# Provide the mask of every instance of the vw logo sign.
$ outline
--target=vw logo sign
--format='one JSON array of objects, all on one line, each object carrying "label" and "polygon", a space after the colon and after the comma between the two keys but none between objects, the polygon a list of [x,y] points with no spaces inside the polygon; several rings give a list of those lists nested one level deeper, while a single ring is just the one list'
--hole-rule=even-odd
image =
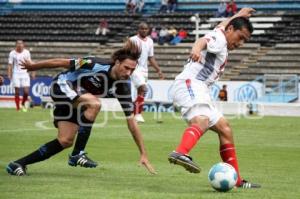
[{"label": "vw logo sign", "polygon": [[249,102],[254,101],[256,100],[258,96],[257,95],[257,91],[254,86],[250,85],[251,84],[247,84],[242,86],[238,89],[237,95],[236,97],[237,101],[242,102]]},{"label": "vw logo sign", "polygon": [[211,86],[210,93],[212,100],[217,100],[218,98],[219,93],[220,91],[220,87],[218,85],[214,84]]}]

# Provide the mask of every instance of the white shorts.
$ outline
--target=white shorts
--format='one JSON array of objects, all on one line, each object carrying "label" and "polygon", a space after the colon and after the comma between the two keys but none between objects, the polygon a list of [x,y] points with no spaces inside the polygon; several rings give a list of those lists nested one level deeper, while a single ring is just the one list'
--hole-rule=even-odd
[{"label": "white shorts", "polygon": [[189,80],[175,80],[174,84],[173,84],[171,93],[174,105],[180,109],[182,117],[186,120],[189,121],[196,116],[205,116],[209,118],[209,128],[215,125],[223,115],[218,111],[214,105],[210,95],[210,90],[204,82],[197,80],[193,80],[187,79]]},{"label": "white shorts", "polygon": [[30,87],[30,79],[29,75],[26,76],[22,75],[24,76],[13,75],[12,79],[13,87],[18,87],[16,88],[25,87]]},{"label": "white shorts", "polygon": [[140,70],[136,70],[132,73],[131,78],[131,80],[133,84],[136,87],[134,88],[138,88],[143,85],[146,85],[148,77],[148,72],[138,71]]}]

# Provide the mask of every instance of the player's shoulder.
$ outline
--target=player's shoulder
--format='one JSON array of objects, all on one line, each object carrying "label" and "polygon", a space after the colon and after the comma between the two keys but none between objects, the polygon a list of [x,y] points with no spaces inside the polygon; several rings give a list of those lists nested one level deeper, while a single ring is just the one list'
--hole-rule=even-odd
[{"label": "player's shoulder", "polygon": [[10,51],[9,55],[12,55],[16,53],[15,49],[14,49]]},{"label": "player's shoulder", "polygon": [[151,45],[153,45],[154,44],[153,39],[149,36],[147,36],[147,42]]}]

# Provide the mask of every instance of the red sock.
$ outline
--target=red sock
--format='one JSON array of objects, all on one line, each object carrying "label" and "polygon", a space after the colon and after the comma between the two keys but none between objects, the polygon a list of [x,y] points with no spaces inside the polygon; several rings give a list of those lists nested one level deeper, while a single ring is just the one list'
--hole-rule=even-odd
[{"label": "red sock", "polygon": [[15,95],[15,97],[16,109],[19,110],[20,109],[19,105],[20,99],[18,95]]},{"label": "red sock", "polygon": [[224,162],[229,164],[233,166],[235,169],[238,175],[238,179],[236,184],[239,185],[241,182],[241,177],[239,172],[238,163],[235,150],[234,144],[225,144],[221,146],[220,147],[220,155],[222,159]]},{"label": "red sock", "polygon": [[22,103],[23,107],[28,98],[28,96],[29,95],[25,94],[23,96]]},{"label": "red sock", "polygon": [[134,112],[135,116],[136,114],[140,114],[143,110],[144,100],[144,96],[138,95],[135,102],[134,103]]},{"label": "red sock", "polygon": [[192,125],[185,129],[185,130],[183,134],[181,142],[175,151],[183,154],[188,154],[190,151],[194,146],[203,134],[203,132],[199,127],[198,125]]}]

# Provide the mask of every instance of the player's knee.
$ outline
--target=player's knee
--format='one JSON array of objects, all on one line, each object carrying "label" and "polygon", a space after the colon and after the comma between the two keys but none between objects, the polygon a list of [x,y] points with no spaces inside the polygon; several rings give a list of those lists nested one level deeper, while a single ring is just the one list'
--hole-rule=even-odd
[{"label": "player's knee", "polygon": [[230,126],[228,125],[227,125],[223,127],[221,131],[222,132],[220,132],[222,137],[227,139],[227,140],[231,141],[233,136],[232,134],[232,130]]},{"label": "player's knee", "polygon": [[59,142],[63,148],[68,148],[72,146],[73,144],[73,140],[72,139],[64,138],[59,138],[59,140],[58,138]]},{"label": "player's knee", "polygon": [[139,87],[138,90],[138,95],[140,95],[145,96],[147,92],[147,90],[148,90],[146,85],[143,85]]}]

